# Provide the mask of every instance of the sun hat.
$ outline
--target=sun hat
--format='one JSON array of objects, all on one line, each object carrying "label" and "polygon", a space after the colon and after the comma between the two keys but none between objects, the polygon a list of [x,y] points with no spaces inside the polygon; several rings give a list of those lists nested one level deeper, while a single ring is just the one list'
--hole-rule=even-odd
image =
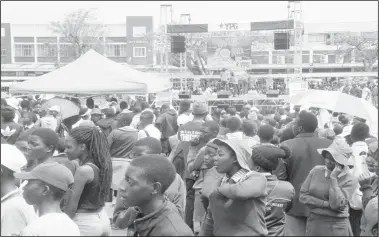
[{"label": "sun hat", "polygon": [[346,166],[350,164],[349,159],[352,153],[352,149],[351,148],[345,141],[341,140],[335,140],[328,148],[324,149],[317,149],[318,153],[322,155],[327,151],[331,154],[335,161],[340,164]]},{"label": "sun hat", "polygon": [[18,149],[14,146],[9,144],[1,144],[1,165],[2,165],[15,172],[20,172],[21,168],[27,164],[27,161],[23,153]]},{"label": "sun hat", "polygon": [[74,183],[74,178],[72,172],[66,167],[56,162],[46,162],[39,165],[29,172],[19,172],[14,174],[15,177],[20,179],[27,180],[40,180],[48,184],[65,191],[69,189],[70,185]]},{"label": "sun hat", "polygon": [[16,111],[19,107],[19,100],[13,97],[6,99],[7,104],[14,109],[16,109]]},{"label": "sun hat", "polygon": [[252,153],[252,149],[248,146],[247,142],[232,138],[230,139],[223,139],[217,138],[212,141],[217,144],[217,142],[223,143],[229,147],[235,152],[238,164],[244,169],[250,171],[252,167],[252,163],[250,158]]},{"label": "sun hat", "polygon": [[206,113],[208,113],[208,107],[205,103],[200,101],[197,101],[193,103],[192,113],[195,115],[202,115]]}]

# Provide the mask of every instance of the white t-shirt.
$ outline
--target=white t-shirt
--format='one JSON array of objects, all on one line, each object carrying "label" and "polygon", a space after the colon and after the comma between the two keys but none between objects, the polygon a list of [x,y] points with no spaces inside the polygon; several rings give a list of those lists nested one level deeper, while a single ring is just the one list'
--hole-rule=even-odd
[{"label": "white t-shirt", "polygon": [[151,138],[152,137],[155,138],[159,140],[161,139],[161,133],[153,124],[149,124],[143,129],[138,132],[138,140],[142,139],[143,138],[148,137],[146,133],[147,132]]},{"label": "white t-shirt", "polygon": [[77,224],[64,213],[50,213],[39,217],[39,218],[30,224],[21,232],[21,236],[80,236],[80,232]]},{"label": "white t-shirt", "polygon": [[1,199],[1,236],[6,236],[17,235],[28,225],[38,218],[37,217],[33,206],[27,204],[25,200],[21,195],[19,189],[17,189],[5,195]]}]

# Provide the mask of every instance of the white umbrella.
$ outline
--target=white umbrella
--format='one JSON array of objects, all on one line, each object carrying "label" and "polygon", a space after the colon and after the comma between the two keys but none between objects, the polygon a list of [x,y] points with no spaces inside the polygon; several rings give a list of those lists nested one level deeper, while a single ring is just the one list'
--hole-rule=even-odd
[{"label": "white umbrella", "polygon": [[308,91],[300,92],[290,97],[290,103],[297,105],[305,105],[311,107],[322,108],[330,110],[334,112],[344,113],[347,114],[365,119],[370,128],[371,133],[377,135],[378,133],[378,112],[377,108],[367,101],[338,91],[306,90]]}]

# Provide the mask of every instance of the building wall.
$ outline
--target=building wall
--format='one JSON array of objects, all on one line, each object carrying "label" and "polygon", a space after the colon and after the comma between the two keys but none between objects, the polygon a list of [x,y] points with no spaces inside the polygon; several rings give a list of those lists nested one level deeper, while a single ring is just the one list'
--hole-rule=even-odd
[{"label": "building wall", "polygon": [[130,58],[130,61],[128,63],[135,65],[152,65],[154,60],[153,59],[154,55],[153,48],[153,43],[151,39],[153,31],[153,17],[149,16],[128,16],[126,19],[126,24],[127,46],[127,54]]},{"label": "building wall", "polygon": [[9,23],[1,23],[1,64],[11,64],[12,62],[12,44],[11,42],[12,38],[11,31],[11,27]]}]

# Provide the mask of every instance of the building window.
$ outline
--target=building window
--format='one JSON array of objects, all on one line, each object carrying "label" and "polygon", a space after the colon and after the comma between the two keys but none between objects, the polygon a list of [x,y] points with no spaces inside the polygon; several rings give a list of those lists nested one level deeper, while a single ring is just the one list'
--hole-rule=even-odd
[{"label": "building window", "polygon": [[1,28],[1,37],[5,37],[5,28]]},{"label": "building window", "polygon": [[126,45],[124,44],[113,44],[111,45],[107,45],[107,56],[110,57],[126,57]]},{"label": "building window", "polygon": [[327,35],[325,34],[309,34],[308,37],[308,41],[309,43],[324,42],[327,40]]},{"label": "building window", "polygon": [[60,44],[59,46],[60,52],[59,50],[60,57],[73,57],[74,55],[74,49],[72,45],[70,44]]},{"label": "building window", "polygon": [[146,27],[142,26],[143,27],[138,26],[140,27],[133,27],[133,38],[144,37],[146,36]]},{"label": "building window", "polygon": [[1,56],[6,56],[6,48],[1,48]]},{"label": "building window", "polygon": [[146,47],[133,47],[133,57],[137,58],[140,57],[146,57]]},{"label": "building window", "polygon": [[30,44],[29,45],[25,44],[16,44],[15,47],[15,57],[34,57],[34,45]]},{"label": "building window", "polygon": [[56,47],[58,47],[54,44],[40,44],[42,45],[38,45],[38,54],[36,54],[40,57],[55,57],[57,56],[57,52]]}]

